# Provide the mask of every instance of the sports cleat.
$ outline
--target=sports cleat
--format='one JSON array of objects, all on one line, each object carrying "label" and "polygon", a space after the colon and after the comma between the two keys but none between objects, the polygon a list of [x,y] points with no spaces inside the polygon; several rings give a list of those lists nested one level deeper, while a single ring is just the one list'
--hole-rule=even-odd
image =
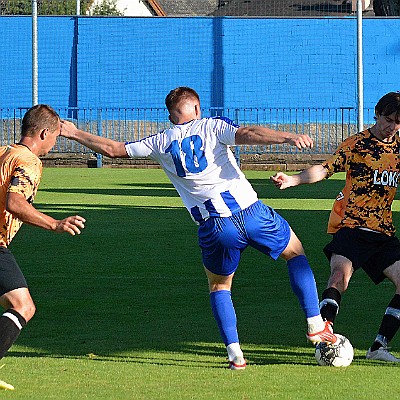
[{"label": "sports cleat", "polygon": [[5,382],[5,381],[0,380],[0,389],[9,390],[14,390],[14,386]]},{"label": "sports cleat", "polygon": [[315,345],[322,342],[327,343],[335,343],[337,339],[336,335],[333,333],[332,322],[328,321],[325,321],[325,327],[323,331],[312,333],[307,333],[306,337],[311,343]]},{"label": "sports cleat", "polygon": [[372,360],[377,360],[389,362],[394,362],[399,363],[400,359],[395,357],[395,356],[390,353],[388,348],[384,346],[383,346],[378,349],[372,352],[369,348],[366,354],[366,358]]},{"label": "sports cleat", "polygon": [[239,356],[235,356],[232,361],[229,361],[229,369],[234,370],[242,370],[246,368],[246,361],[243,357]]}]

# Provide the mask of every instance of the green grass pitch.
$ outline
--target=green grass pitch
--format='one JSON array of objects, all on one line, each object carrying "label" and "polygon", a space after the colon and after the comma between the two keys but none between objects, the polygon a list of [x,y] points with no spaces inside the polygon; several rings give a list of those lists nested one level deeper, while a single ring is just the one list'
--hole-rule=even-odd
[{"label": "green grass pitch", "polygon": [[[38,312],[1,363],[0,379],[13,384],[16,390],[1,393],[1,398],[26,399],[242,399],[349,399],[398,398],[400,387],[398,366],[365,360],[365,353],[374,338],[384,311],[393,294],[393,288],[388,282],[376,287],[361,272],[356,273],[344,298],[334,330],[349,337],[355,349],[355,359],[349,368],[317,367],[312,346],[306,342],[304,317],[289,284],[285,263],[280,260],[275,262],[251,249],[244,252],[234,283],[233,292],[241,341],[249,367],[243,371],[226,370],[226,353],[210,310],[207,285],[198,247],[196,227],[162,170],[114,169],[46,168],[35,202],[36,208],[59,218],[78,213],[87,219],[86,228],[80,236],[58,235],[24,225],[10,247],[27,277]],[[324,232],[333,198],[342,187],[342,176],[313,185],[278,191],[269,181],[270,172],[245,172],[261,198],[286,217],[302,241],[314,271],[320,293],[324,289],[329,269],[321,249],[330,237]],[[394,353],[400,355],[400,342],[397,336],[392,343]],[[399,226],[399,202],[395,200],[395,224]]]}]

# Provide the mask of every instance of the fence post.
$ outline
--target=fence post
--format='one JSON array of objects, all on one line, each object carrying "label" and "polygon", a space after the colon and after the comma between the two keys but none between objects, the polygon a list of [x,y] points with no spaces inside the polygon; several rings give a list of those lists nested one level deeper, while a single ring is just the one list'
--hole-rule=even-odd
[{"label": "fence post", "polygon": [[38,103],[38,29],[37,25],[38,13],[38,5],[37,0],[32,0],[32,18],[31,16],[32,22],[32,106],[37,105]]},{"label": "fence post", "polygon": [[[234,153],[237,164],[239,167],[240,169],[240,163],[241,165],[240,158],[240,146],[235,146],[235,151]],[[235,123],[238,124],[239,124],[239,110],[237,109],[235,109]]]},{"label": "fence post", "polygon": [[[97,127],[97,132],[98,136],[102,136],[102,122],[101,113],[101,109],[98,110]],[[102,166],[103,157],[102,154],[96,153],[96,168],[101,168]]]}]

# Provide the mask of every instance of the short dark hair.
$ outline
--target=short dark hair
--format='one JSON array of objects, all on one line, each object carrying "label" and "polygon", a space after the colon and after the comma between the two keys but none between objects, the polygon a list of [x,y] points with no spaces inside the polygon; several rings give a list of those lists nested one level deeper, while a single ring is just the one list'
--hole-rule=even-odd
[{"label": "short dark hair", "polygon": [[57,125],[60,118],[56,111],[50,106],[45,104],[39,104],[30,108],[25,114],[22,121],[21,132],[21,136],[34,136],[37,132],[47,128],[51,131],[57,130]]},{"label": "short dark hair", "polygon": [[382,116],[387,116],[396,113],[396,123],[400,123],[400,92],[389,92],[381,98],[378,102],[375,107],[375,117]]},{"label": "short dark hair", "polygon": [[183,100],[191,98],[192,98],[196,99],[200,104],[200,100],[199,96],[195,90],[189,87],[181,86],[183,87],[178,87],[174,89],[169,92],[165,99],[165,104],[169,112],[175,107]]}]

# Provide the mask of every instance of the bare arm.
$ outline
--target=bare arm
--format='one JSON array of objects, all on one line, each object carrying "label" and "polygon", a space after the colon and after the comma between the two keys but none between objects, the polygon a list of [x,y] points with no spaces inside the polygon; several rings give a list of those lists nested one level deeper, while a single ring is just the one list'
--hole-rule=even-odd
[{"label": "bare arm", "polygon": [[235,143],[239,145],[264,145],[288,143],[289,144],[295,146],[299,149],[309,148],[313,148],[313,140],[307,135],[302,134],[300,135],[282,131],[278,131],[268,128],[260,126],[249,126],[247,127],[242,127],[238,128],[235,138]]},{"label": "bare arm", "polygon": [[6,210],[23,222],[28,224],[48,230],[51,230],[59,233],[66,232],[72,235],[79,234],[84,227],[85,219],[82,217],[77,215],[68,217],[62,220],[57,220],[46,214],[42,213],[30,204],[27,201],[24,196],[18,193],[11,192],[7,194],[6,205]]},{"label": "bare arm", "polygon": [[83,145],[93,150],[94,152],[102,154],[107,156],[113,158],[119,157],[124,158],[128,157],[125,147],[125,143],[116,141],[106,138],[94,135],[79,129],[70,121],[63,120],[61,123],[61,136],[74,140]]},{"label": "bare arm", "polygon": [[320,163],[319,165],[315,165],[297,174],[293,175],[288,175],[284,173],[279,172],[275,175],[271,177],[271,180],[278,189],[284,189],[302,184],[309,184],[317,182],[323,180],[327,175],[327,171]]}]

